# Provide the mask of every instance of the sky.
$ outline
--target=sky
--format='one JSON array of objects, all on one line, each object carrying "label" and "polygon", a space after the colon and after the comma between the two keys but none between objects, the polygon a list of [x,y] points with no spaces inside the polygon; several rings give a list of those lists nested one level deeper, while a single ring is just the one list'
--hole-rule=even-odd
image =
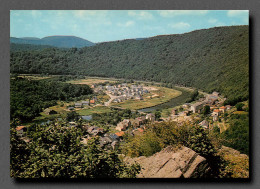
[{"label": "sky", "polygon": [[159,35],[178,34],[189,32],[194,30],[203,29],[221,26],[244,25],[249,25],[249,11],[247,10],[192,10],[10,10],[10,37],[36,37],[41,38],[54,35],[71,35],[83,38],[95,43],[99,42],[121,40],[126,39],[150,37]]}]

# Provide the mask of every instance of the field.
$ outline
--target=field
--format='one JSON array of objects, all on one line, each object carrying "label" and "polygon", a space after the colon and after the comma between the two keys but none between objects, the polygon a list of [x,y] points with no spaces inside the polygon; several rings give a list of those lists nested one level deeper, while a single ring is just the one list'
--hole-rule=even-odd
[{"label": "field", "polygon": [[87,108],[75,111],[80,115],[90,115],[94,113],[102,113],[111,112],[110,108],[109,108],[105,106],[94,106],[96,107]]},{"label": "field", "polygon": [[88,77],[85,79],[75,80],[69,81],[66,83],[77,84],[85,84],[90,85],[99,83],[103,83],[107,82],[114,83],[118,81],[119,80],[113,79],[102,78],[96,77]]},{"label": "field", "polygon": [[47,76],[33,75],[22,74],[17,77],[25,78],[33,80],[38,80],[47,79],[51,78],[51,76]]},{"label": "field", "polygon": [[177,90],[163,87],[155,87],[159,90],[155,90],[151,91],[151,93],[144,95],[144,100],[129,100],[119,103],[114,103],[110,104],[113,106],[122,107],[120,108],[135,110],[150,107],[167,102],[168,101],[173,98],[175,98],[181,95],[182,93],[182,92]]}]

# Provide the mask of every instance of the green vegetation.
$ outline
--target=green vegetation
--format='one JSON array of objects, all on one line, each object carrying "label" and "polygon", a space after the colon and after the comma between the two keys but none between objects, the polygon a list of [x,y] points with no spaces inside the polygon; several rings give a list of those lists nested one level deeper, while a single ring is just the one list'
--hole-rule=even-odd
[{"label": "green vegetation", "polygon": [[105,106],[97,106],[93,107],[85,108],[83,109],[75,111],[80,115],[90,115],[94,113],[98,114],[103,113],[111,112],[111,109]]},{"label": "green vegetation", "polygon": [[195,87],[210,93],[215,90],[228,97],[228,104],[234,105],[238,102],[248,99],[249,95],[249,39],[248,26],[232,26],[230,27],[221,27],[195,31],[179,35],[172,35],[158,36],[141,40],[129,40],[101,43],[94,46],[80,49],[59,50],[57,49],[45,49],[38,51],[16,52],[11,52],[10,67],[12,73],[39,73],[84,75],[121,78],[130,79],[146,80]]},{"label": "green vegetation", "polygon": [[12,79],[11,78],[10,97],[11,120],[17,118],[23,121],[30,121],[37,116],[46,108],[51,106],[56,105],[58,100],[71,101],[76,99],[74,98],[81,97],[86,98],[87,95],[92,94],[92,91],[89,86],[85,85],[75,85],[58,82],[53,81],[41,80],[29,80],[21,78],[16,78]]},{"label": "green vegetation", "polygon": [[233,148],[239,151],[248,155],[249,155],[249,115],[247,114],[233,114],[231,117],[230,123],[230,127],[225,132],[221,133],[220,137],[223,139],[224,139],[223,145]]},{"label": "green vegetation", "polygon": [[192,102],[196,100],[199,94],[198,90],[196,88],[191,94],[190,98],[185,102],[189,103]]},{"label": "green vegetation", "polygon": [[92,120],[99,123],[104,124],[110,124],[115,125],[124,119],[136,118],[140,114],[137,112],[133,112],[129,109],[125,109],[123,110],[113,110],[110,112],[98,114],[96,113],[92,114]]},{"label": "green vegetation", "polygon": [[31,141],[27,143],[17,137],[13,124],[11,131],[11,160],[10,164],[11,172],[11,177],[18,178],[102,178],[134,178],[139,173],[140,169],[139,165],[126,166],[120,159],[116,151],[107,151],[101,148],[98,142],[98,138],[93,138],[89,140],[87,145],[81,144],[80,140],[83,135],[81,128],[71,127],[66,127],[61,123],[53,125],[45,126],[46,127],[36,125],[34,129],[36,132],[31,131],[32,135],[30,135]]},{"label": "green vegetation", "polygon": [[[165,147],[169,145],[175,145],[173,146],[183,145],[188,147],[192,149],[203,156],[209,156],[214,154],[215,150],[209,139],[208,140],[207,135],[203,128],[199,126],[193,124],[187,125],[189,124],[184,124],[183,126],[179,127],[176,122],[164,122],[155,124],[148,128],[144,134],[140,136],[142,139],[137,138],[139,137],[130,137],[129,142],[130,146],[126,146],[125,149],[126,154],[131,155],[129,156],[134,156],[138,153],[138,156],[143,155],[149,156]],[[156,151],[154,148],[153,150],[146,147],[143,148],[142,145],[148,145],[143,143],[138,143],[134,140],[144,141],[147,137],[149,138],[153,136],[154,140],[146,139],[151,142],[150,148],[156,147]],[[147,149],[149,151],[139,151],[138,149],[139,147],[143,149]],[[135,145],[131,145],[131,143],[135,143]],[[135,148],[133,150],[131,146]],[[159,145],[162,148],[158,148]],[[154,153],[147,153],[152,152]]]}]

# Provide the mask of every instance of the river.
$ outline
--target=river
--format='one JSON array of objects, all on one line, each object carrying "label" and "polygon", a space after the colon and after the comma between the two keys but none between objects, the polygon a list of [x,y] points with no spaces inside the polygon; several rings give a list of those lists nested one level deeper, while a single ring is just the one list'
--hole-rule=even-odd
[{"label": "river", "polygon": [[153,112],[153,111],[165,109],[170,108],[177,106],[178,106],[185,103],[188,98],[190,97],[191,93],[191,92],[184,89],[177,88],[173,88],[182,92],[182,94],[181,95],[175,98],[171,99],[167,102],[151,107],[140,109],[137,111],[146,112]]}]

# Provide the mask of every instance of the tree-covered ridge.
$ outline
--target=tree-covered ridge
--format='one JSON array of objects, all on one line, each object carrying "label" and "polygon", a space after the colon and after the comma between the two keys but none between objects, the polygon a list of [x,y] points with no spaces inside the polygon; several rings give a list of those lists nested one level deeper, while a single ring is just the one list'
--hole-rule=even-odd
[{"label": "tree-covered ridge", "polygon": [[195,87],[210,92],[214,90],[218,91],[227,96],[231,103],[247,99],[249,95],[249,38],[248,34],[249,30],[248,26],[233,26],[229,27],[221,27],[194,31],[185,34],[158,36],[141,40],[127,40],[103,43],[90,47],[79,49],[74,48],[69,50],[45,49],[41,51],[21,52],[11,52],[11,72],[22,73],[38,73],[61,74],[76,74],[107,77],[114,77],[130,79],[149,80]]},{"label": "tree-covered ridge", "polygon": [[11,79],[10,84],[10,111],[11,119],[17,118],[22,121],[26,121],[30,120],[39,115],[39,113],[43,111],[43,109],[56,104],[57,100],[68,101],[74,100],[75,97],[80,97],[80,96],[92,94],[92,89],[87,85],[76,85],[54,81],[44,80],[33,80],[23,79],[18,77]]},{"label": "tree-covered ridge", "polygon": [[92,46],[96,44],[87,40],[74,36],[48,36],[41,39],[39,38],[34,38],[30,37],[20,38],[10,37],[10,43],[24,44],[41,45],[47,45],[55,47],[68,48],[77,47],[79,48],[87,46]]},{"label": "tree-covered ridge", "polygon": [[22,51],[40,50],[48,48],[52,48],[52,46],[46,45],[38,45],[26,44],[22,44],[10,43],[10,50],[11,52]]}]

